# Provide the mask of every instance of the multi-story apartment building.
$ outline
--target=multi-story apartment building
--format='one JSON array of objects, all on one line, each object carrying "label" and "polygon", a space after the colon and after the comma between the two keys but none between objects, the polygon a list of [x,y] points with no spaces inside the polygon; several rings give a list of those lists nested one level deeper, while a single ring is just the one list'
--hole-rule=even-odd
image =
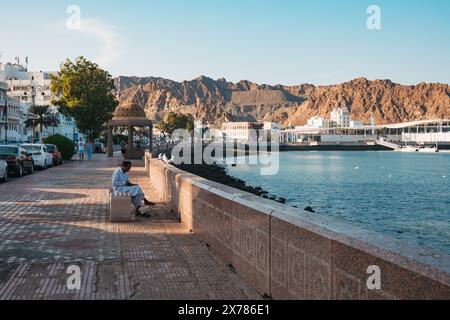
[{"label": "multi-story apartment building", "polygon": [[8,86],[8,95],[10,96],[29,103],[30,105],[34,104],[39,106],[46,105],[51,105],[50,77],[50,73],[46,72],[30,72],[23,66],[19,64],[14,64],[9,63],[5,64],[0,64],[0,81],[6,82]]},{"label": "multi-story apartment building", "polygon": [[[4,105],[5,100],[7,96],[7,84],[3,82],[0,82],[0,107],[3,107]],[[3,111],[3,110],[4,109],[0,110]]]},{"label": "multi-story apartment building", "polygon": [[[18,100],[23,104],[42,106],[46,105],[51,106],[55,113],[55,117],[59,119],[59,125],[56,127],[45,128],[40,134],[41,139],[53,134],[60,134],[76,141],[80,135],[75,123],[74,119],[66,117],[59,113],[56,106],[51,104],[52,96],[50,86],[51,82],[50,75],[54,72],[31,72],[25,67],[17,63],[13,64],[9,63],[5,64],[0,63],[0,82],[6,82],[7,86],[7,95]],[[25,113],[28,114],[28,109]]]},{"label": "multi-story apartment building", "polygon": [[[7,141],[8,143],[13,142],[23,142],[31,140],[31,134],[24,124],[27,118],[27,114],[29,106],[28,104],[15,98],[7,96],[7,86],[5,82],[0,82],[0,142],[3,143]],[[6,107],[6,113],[5,110],[5,105]]]}]

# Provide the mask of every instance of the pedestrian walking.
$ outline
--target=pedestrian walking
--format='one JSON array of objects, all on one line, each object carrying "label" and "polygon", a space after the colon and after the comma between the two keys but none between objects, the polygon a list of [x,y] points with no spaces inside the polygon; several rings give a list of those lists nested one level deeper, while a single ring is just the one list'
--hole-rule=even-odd
[{"label": "pedestrian walking", "polygon": [[80,138],[78,144],[78,148],[79,160],[82,161],[84,160],[85,150],[85,145],[82,138]]},{"label": "pedestrian walking", "polygon": [[87,152],[89,162],[91,159],[92,161],[93,151],[93,143],[91,139],[90,138],[87,144]]}]

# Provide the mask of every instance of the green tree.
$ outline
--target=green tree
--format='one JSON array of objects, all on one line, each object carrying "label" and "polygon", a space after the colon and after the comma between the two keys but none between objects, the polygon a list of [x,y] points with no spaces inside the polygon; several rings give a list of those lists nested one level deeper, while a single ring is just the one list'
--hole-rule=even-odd
[{"label": "green tree", "polygon": [[171,134],[177,129],[185,129],[189,131],[190,132],[192,132],[194,128],[194,121],[191,115],[188,115],[178,114],[174,112],[170,112],[167,116],[166,119],[158,124],[158,129],[165,134]]},{"label": "green tree", "polygon": [[106,123],[111,119],[118,104],[114,92],[114,81],[109,73],[103,70],[96,64],[87,60],[83,56],[76,59],[75,63],[68,59],[61,65],[60,70],[57,75],[51,75],[51,91],[56,98],[51,102],[60,107],[60,112],[75,119],[78,128],[81,133],[88,135],[90,139],[97,139],[106,127]]},{"label": "green tree", "polygon": [[56,127],[59,125],[59,121],[57,117],[55,117],[54,113],[49,106],[31,106],[28,113],[28,117],[25,122],[25,126],[33,128],[33,137],[35,140],[36,136],[35,130],[37,126],[39,126],[41,134],[44,128],[52,127]]}]

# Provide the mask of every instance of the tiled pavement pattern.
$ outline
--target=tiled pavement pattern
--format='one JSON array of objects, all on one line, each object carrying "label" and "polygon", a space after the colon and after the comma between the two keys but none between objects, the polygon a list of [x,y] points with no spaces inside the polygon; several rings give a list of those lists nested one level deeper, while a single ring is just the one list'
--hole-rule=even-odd
[{"label": "tiled pavement pattern", "polygon": [[[209,251],[206,245],[200,242],[179,224],[162,204],[152,208],[153,217],[149,219],[140,218],[134,223],[108,223],[108,193],[111,175],[119,159],[108,159],[99,154],[92,162],[75,162],[8,182],[0,185],[0,299],[262,299],[259,295]],[[67,286],[67,267],[75,265],[81,268],[81,290],[69,290]],[[151,200],[156,201],[144,176],[144,168],[135,168],[132,180],[140,183]]]}]

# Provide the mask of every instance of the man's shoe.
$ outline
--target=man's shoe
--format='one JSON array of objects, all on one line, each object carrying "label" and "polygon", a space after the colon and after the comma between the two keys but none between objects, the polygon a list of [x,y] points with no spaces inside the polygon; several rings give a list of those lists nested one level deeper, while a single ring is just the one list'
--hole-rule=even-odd
[{"label": "man's shoe", "polygon": [[144,202],[146,206],[155,206],[156,204],[152,202],[147,200],[146,198],[144,201]]}]

